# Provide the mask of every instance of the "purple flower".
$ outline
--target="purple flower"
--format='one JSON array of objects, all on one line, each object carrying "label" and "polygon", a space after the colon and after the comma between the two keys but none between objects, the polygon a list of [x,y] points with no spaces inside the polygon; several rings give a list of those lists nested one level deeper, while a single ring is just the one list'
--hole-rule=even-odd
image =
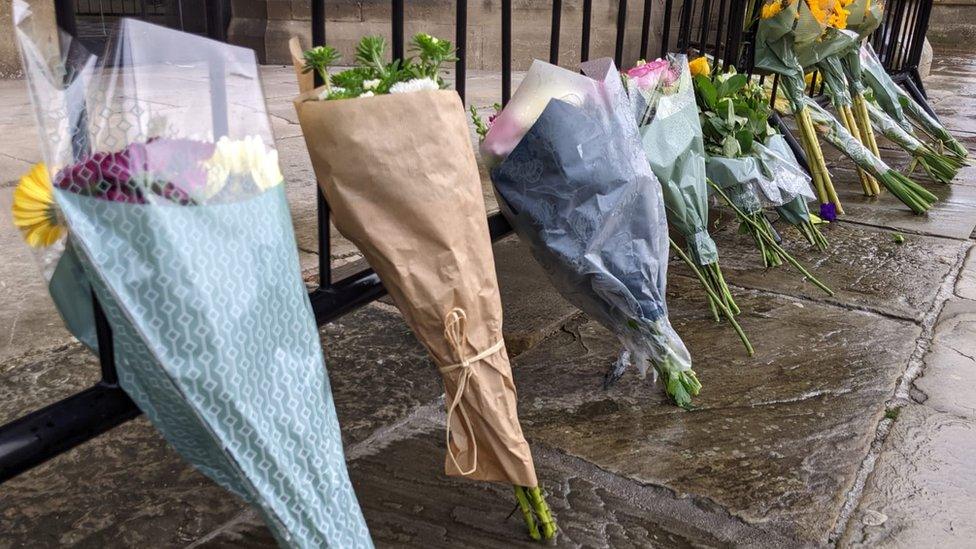
[{"label": "purple flower", "polygon": [[826,203],[820,205],[820,210],[819,217],[824,220],[830,222],[835,221],[837,216],[836,211],[836,206],[832,203]]},{"label": "purple flower", "polygon": [[181,204],[189,203],[194,192],[204,188],[206,183],[206,173],[201,163],[213,154],[214,144],[184,139],[154,139],[144,143],[132,143],[122,150],[114,152],[98,152],[80,162],[59,171],[53,184],[58,188],[111,201],[141,204],[146,203],[146,194],[154,194]]}]

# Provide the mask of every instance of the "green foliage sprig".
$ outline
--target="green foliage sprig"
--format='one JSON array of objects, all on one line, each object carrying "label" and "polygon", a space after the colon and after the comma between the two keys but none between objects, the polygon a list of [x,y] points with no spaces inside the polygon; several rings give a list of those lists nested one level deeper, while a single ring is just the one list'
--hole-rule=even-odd
[{"label": "green foliage sprig", "polygon": [[734,158],[752,153],[754,142],[762,142],[775,131],[767,123],[772,111],[763,88],[743,74],[736,74],[733,70],[713,77],[699,75],[694,78],[694,84],[706,149],[710,154]]},{"label": "green foliage sprig", "polygon": [[456,61],[455,50],[451,42],[423,33],[419,33],[411,39],[411,51],[415,56],[402,61],[398,60],[387,62],[387,42],[382,36],[364,36],[357,45],[354,58],[356,66],[331,75],[327,71],[340,59],[339,53],[332,46],[320,46],[304,52],[305,65],[302,72],[316,71],[326,84],[324,93],[320,94],[320,99],[337,99],[386,94],[398,83],[419,79],[429,79],[440,88],[446,88],[441,72],[445,63]]}]

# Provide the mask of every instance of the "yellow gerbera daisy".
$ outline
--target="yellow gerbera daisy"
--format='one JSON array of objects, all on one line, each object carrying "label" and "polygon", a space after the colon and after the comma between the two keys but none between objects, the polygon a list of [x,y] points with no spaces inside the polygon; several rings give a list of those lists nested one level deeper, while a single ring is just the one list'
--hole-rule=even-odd
[{"label": "yellow gerbera daisy", "polygon": [[58,240],[64,232],[53,197],[53,189],[48,170],[44,163],[38,163],[22,177],[13,194],[12,214],[15,226],[21,231],[26,242],[31,246],[36,248],[50,246]]},{"label": "yellow gerbera daisy", "polygon": [[706,57],[701,56],[689,62],[689,69],[692,76],[702,75],[709,76],[711,71],[710,66]]}]

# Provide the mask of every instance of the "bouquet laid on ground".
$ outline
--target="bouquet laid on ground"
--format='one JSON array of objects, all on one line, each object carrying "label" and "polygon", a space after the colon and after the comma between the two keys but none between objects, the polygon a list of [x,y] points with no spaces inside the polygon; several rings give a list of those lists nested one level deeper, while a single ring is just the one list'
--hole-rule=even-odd
[{"label": "bouquet laid on ground", "polygon": [[465,112],[457,93],[442,89],[441,64],[454,59],[451,43],[421,33],[411,41],[415,59],[385,63],[385,43],[381,37],[364,37],[356,51],[356,67],[330,75],[327,70],[339,57],[328,45],[305,52],[306,67],[318,71],[326,85],[296,97],[295,104],[318,182],[326,195],[336,227],[363,252],[419,340],[428,348],[443,377],[448,398],[446,474],[478,480],[508,482],[516,486],[516,495],[533,538],[552,538],[556,528],[539,488],[531,453],[518,422],[516,392],[502,334],[502,312],[479,173],[468,131]]},{"label": "bouquet laid on ground", "polygon": [[625,349],[606,376],[607,385],[617,380],[631,364],[643,375],[650,365],[663,378],[665,391],[679,406],[688,407],[701,386],[691,368],[689,353],[668,320],[665,293],[669,241],[661,188],[650,167],[639,140],[636,123],[617,69],[608,58],[583,64],[586,76],[536,60],[506,107],[494,119],[482,143],[482,151],[495,165],[490,172],[501,209],[562,295],[617,336]]},{"label": "bouquet laid on ground", "polygon": [[[795,158],[783,154],[781,138],[767,123],[771,110],[762,87],[746,76],[731,70],[714,77],[703,75],[695,76],[694,84],[708,157],[706,171],[714,191],[734,209],[741,222],[741,231],[752,235],[766,267],[776,267],[787,261],[827,293],[831,292],[779,245],[779,238],[766,216],[764,206],[784,206],[800,198],[813,197],[808,180],[795,164]],[[823,243],[823,237],[810,219],[803,220],[794,218],[803,233],[812,235],[811,242],[819,246]]]},{"label": "bouquet laid on ground", "polygon": [[896,196],[916,214],[921,214],[927,211],[938,198],[929,191],[908,177],[892,168],[875,156],[858,140],[852,135],[831,115],[811,98],[807,97],[805,99],[815,131],[836,148],[842,151],[867,173],[883,183],[888,190]]},{"label": "bouquet laid on ground", "polygon": [[752,353],[751,345],[734,318],[739,311],[720,268],[718,250],[707,229],[708,217],[708,187],[705,176],[705,155],[701,129],[687,56],[679,55],[646,63],[642,62],[623,74],[644,151],[652,170],[661,184],[668,223],[680,232],[685,242],[686,253],[672,243],[672,247],[683,257],[702,282],[714,317],[718,320],[721,310],[739,334],[748,351]]},{"label": "bouquet laid on ground", "polygon": [[947,152],[955,157],[958,162],[967,164],[969,156],[967,149],[932,115],[894,82],[884,68],[870,44],[866,43],[861,47],[859,56],[861,72],[865,84],[872,90],[874,101],[907,132],[914,133],[916,126],[939,147],[939,152]]},{"label": "bouquet laid on ground", "polygon": [[[110,324],[120,385],[177,452],[212,479],[258,508],[281,545],[296,547],[372,547],[369,534],[346,471],[343,448],[316,327],[300,271],[296,245],[253,51],[136,21],[121,19],[114,44],[100,59],[86,54],[78,43],[62,36],[63,51],[40,31],[25,2],[14,3],[17,34],[41,135],[46,165],[34,169],[17,188],[13,216],[31,245],[68,250],[57,262],[51,288],[59,287],[59,309],[87,326],[67,324],[84,341],[94,333],[90,285]],[[85,279],[62,284],[64,275]]]}]

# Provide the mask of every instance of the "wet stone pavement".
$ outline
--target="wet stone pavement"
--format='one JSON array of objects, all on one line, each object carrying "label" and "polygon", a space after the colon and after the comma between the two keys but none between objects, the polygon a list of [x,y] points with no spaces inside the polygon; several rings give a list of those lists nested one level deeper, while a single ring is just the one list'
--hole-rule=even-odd
[{"label": "wet stone pavement", "polygon": [[[967,168],[953,187],[927,186],[944,198],[927,217],[912,217],[894,198],[862,199],[847,161],[827,150],[849,215],[824,230],[832,246],[825,254],[809,249],[792,230],[783,231],[787,247],[837,293],[830,298],[788,267],[764,271],[748,236],[738,235],[728,212],[716,212],[714,234],[757,355],[749,359],[732,331],[711,319],[696,283],[682,266],[673,261],[668,296],[673,324],[690,349],[704,390],[691,413],[667,404],[659,387],[631,373],[607,391],[601,377],[619,349],[610,334],[558,297],[517,239],[507,238],[494,246],[506,317],[505,337],[514,360],[522,423],[559,525],[558,547],[838,546],[965,546],[976,536],[976,354],[976,168]],[[509,487],[448,478],[443,475],[443,397],[438,374],[394,307],[381,300],[320,329],[351,474],[374,539],[380,547],[528,547]],[[182,462],[141,417],[0,486],[0,547],[270,547],[274,543],[255,513]],[[60,326],[31,257],[5,217],[0,230],[0,423],[89,386],[97,377],[97,364]],[[266,67],[265,84],[306,274],[316,280],[314,181],[291,103],[293,74],[289,68]],[[928,86],[934,105],[951,129],[976,151],[976,51],[938,51]],[[38,158],[22,81],[0,81],[0,103],[15,106],[0,115],[0,134],[0,205],[6,217],[15,178]],[[340,271],[357,268],[362,260],[355,247],[338,237],[332,259]],[[492,103],[498,82],[486,77],[473,90],[475,105]],[[909,159],[887,146],[882,155],[899,168]]]}]

